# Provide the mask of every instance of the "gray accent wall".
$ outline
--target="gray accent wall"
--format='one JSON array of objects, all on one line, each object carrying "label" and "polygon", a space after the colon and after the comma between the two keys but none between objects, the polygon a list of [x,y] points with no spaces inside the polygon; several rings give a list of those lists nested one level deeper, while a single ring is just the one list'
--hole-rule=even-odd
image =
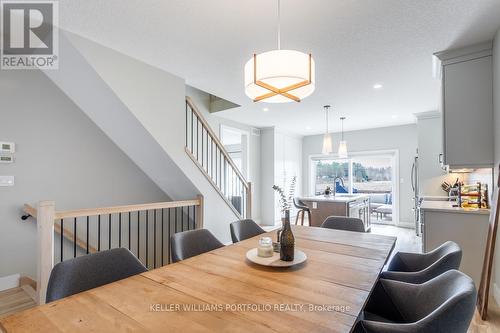
[{"label": "gray accent wall", "polygon": [[[417,126],[414,124],[407,125],[354,131],[344,133],[345,139],[347,141],[348,151],[353,152],[363,152],[385,150],[397,150],[399,153],[399,176],[400,180],[399,189],[400,222],[407,224],[413,223],[412,201],[413,195],[411,184],[411,169],[417,146]],[[321,135],[307,136],[303,138],[303,192],[307,195],[309,188],[309,164],[310,156],[321,154],[323,138],[322,133]],[[340,134],[336,132],[333,136],[335,154],[340,138]]]},{"label": "gray accent wall", "polygon": [[33,220],[21,221],[23,203],[35,204],[40,200],[55,200],[58,210],[112,206],[116,205],[168,201],[168,196],[153,183],[136,164],[132,161],[58,88],[42,73],[36,70],[24,71],[0,71],[0,141],[12,141],[16,143],[15,164],[0,164],[0,175],[15,175],[15,187],[0,187],[0,276],[10,275],[15,273],[35,277],[36,261],[36,227]]}]

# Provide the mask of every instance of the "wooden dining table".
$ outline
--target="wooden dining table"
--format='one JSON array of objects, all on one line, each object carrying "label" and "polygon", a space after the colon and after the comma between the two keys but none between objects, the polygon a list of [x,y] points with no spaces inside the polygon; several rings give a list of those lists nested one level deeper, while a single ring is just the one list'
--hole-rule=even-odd
[{"label": "wooden dining table", "polygon": [[378,278],[379,274],[391,253],[396,241],[395,237],[302,226],[293,226],[296,247],[306,253],[308,258],[306,262],[290,268],[274,268],[262,266],[249,262],[246,258],[246,251],[256,247],[259,238],[266,235],[275,238],[275,231],[259,236],[141,274],[40,306],[0,319],[0,328],[6,332],[244,332],[349,332],[353,327]]}]

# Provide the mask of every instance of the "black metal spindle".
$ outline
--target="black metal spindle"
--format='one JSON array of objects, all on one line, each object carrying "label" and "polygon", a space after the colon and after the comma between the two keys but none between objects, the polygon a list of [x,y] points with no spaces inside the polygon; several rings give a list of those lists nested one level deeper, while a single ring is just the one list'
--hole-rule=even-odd
[{"label": "black metal spindle", "polygon": [[219,185],[219,180],[218,163],[218,151],[216,143],[215,145],[215,182],[218,187]]},{"label": "black metal spindle", "polygon": [[170,244],[171,226],[171,208],[168,208],[168,237],[167,256],[167,262],[170,263]]},{"label": "black metal spindle", "polygon": [[111,235],[112,229],[111,218],[112,218],[111,214],[109,214],[108,219],[108,249],[111,249]]},{"label": "black metal spindle", "polygon": [[181,231],[184,231],[184,208],[182,207],[180,207],[181,213]]},{"label": "black metal spindle", "polygon": [[214,178],[214,164],[213,151],[214,141],[215,140],[211,139],[210,152],[211,169],[211,175],[212,181]]},{"label": "black metal spindle", "polygon": [[140,261],[140,211],[138,211],[137,214],[137,257]]},{"label": "black metal spindle", "polygon": [[196,155],[198,162],[199,160],[199,122],[200,122],[198,117],[196,114],[196,149]]},{"label": "black metal spindle", "polygon": [[146,238],[145,243],[146,265],[145,265],[148,269],[148,257],[149,251],[148,247],[149,229],[148,227],[149,223],[149,212],[150,211],[146,210],[146,231],[145,229]]},{"label": "black metal spindle", "polygon": [[131,212],[129,212],[128,215],[128,248],[130,251],[131,247]]},{"label": "black metal spindle", "polygon": [[193,206],[193,229],[196,229],[196,206]]},{"label": "black metal spindle", "polygon": [[154,209],[154,224],[153,241],[154,250],[153,253],[153,267],[156,268],[156,239],[157,233],[156,235],[157,225],[157,211],[158,210]]},{"label": "black metal spindle", "polygon": [[162,208],[162,210],[161,217],[162,215],[161,222],[161,264],[163,267],[164,263],[164,208]]},{"label": "black metal spindle", "polygon": [[60,228],[61,226],[60,235],[60,262],[64,261],[63,260],[63,249],[64,231],[64,219],[61,219],[60,222]]},{"label": "black metal spindle", "polygon": [[98,252],[100,252],[101,238],[101,230],[100,232],[101,226],[101,215],[98,215]]},{"label": "black metal spindle", "polygon": [[175,207],[174,209],[175,225],[175,233],[179,232],[178,231],[177,217],[178,213],[178,207]]},{"label": "black metal spindle", "polygon": [[122,226],[122,213],[119,213],[119,247],[121,247],[121,242]]},{"label": "black metal spindle", "polygon": [[86,254],[89,254],[89,216],[87,216],[86,219]]},{"label": "black metal spindle", "polygon": [[75,216],[73,223],[74,230],[73,239],[73,253],[75,259],[76,257],[77,239],[77,219]]},{"label": "black metal spindle", "polygon": [[187,209],[187,229],[190,230],[190,206],[188,206]]}]

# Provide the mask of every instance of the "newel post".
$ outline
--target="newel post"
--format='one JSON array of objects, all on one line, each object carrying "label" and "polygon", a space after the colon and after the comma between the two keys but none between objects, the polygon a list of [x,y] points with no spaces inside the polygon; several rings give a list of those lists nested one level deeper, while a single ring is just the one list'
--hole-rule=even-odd
[{"label": "newel post", "polygon": [[204,199],[203,195],[198,195],[197,198],[199,200],[199,204],[200,205],[196,206],[196,229],[200,229],[203,228],[203,224],[204,206]]},{"label": "newel post", "polygon": [[54,264],[54,230],[55,208],[55,201],[39,201],[37,208],[37,289],[37,300],[38,304],[45,304],[46,293],[49,277]]},{"label": "newel post", "polygon": [[246,218],[249,219],[251,218],[252,214],[252,184],[253,183],[249,182],[247,184],[246,203]]}]

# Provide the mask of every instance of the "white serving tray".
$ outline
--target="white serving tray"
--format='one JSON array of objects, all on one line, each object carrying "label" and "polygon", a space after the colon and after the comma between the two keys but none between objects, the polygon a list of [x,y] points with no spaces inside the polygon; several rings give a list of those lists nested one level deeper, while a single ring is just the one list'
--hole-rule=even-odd
[{"label": "white serving tray", "polygon": [[280,254],[275,252],[274,252],[272,257],[268,257],[266,258],[257,256],[257,248],[253,248],[246,253],[246,258],[250,261],[257,264],[265,266],[276,267],[288,267],[300,264],[307,260],[307,255],[302,251],[295,249],[294,256],[294,261],[284,261],[280,260]]}]

